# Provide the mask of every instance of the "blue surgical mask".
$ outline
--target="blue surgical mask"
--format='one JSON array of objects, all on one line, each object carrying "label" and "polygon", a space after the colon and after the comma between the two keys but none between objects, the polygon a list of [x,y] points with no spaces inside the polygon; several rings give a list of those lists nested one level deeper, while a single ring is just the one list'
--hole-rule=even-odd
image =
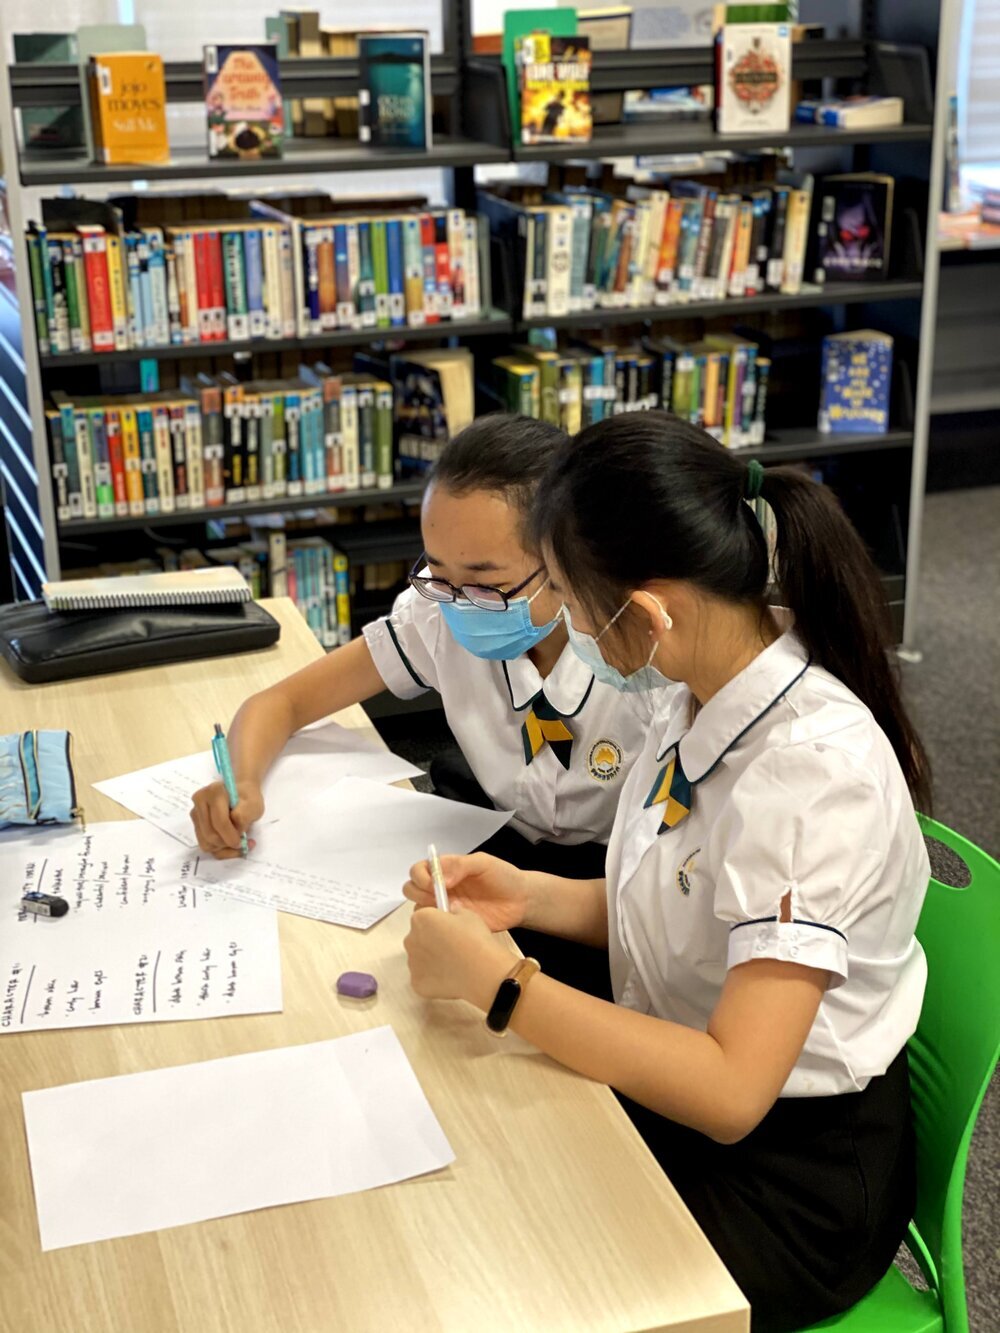
[{"label": "blue surgical mask", "polygon": [[444,602],[440,604],[441,612],[452,635],[459,644],[476,657],[489,660],[513,660],[523,655],[553,631],[560,620],[559,615],[541,626],[534,625],[531,619],[530,604],[546,585],[547,579],[531,597],[515,598],[504,611],[491,611],[476,607],[466,601]]},{"label": "blue surgical mask", "polygon": [[[577,630],[573,625],[568,610],[562,609],[571,647],[578,657],[592,672],[596,680],[622,693],[638,693],[666,687],[673,683],[651,664],[657,648],[655,643],[645,664],[626,676],[605,660],[600,650],[598,642],[629,605],[627,601],[608,622],[596,637]],[[668,629],[673,625],[666,612],[660,607],[661,614]]]}]

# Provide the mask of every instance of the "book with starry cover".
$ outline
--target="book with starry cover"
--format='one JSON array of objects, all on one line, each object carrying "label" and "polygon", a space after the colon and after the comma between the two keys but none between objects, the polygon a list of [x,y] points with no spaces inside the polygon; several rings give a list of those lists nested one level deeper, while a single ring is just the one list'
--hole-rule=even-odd
[{"label": "book with starry cover", "polygon": [[826,336],[823,341],[820,408],[817,427],[822,433],[841,434],[884,434],[889,427],[893,340],[890,335],[870,329]]},{"label": "book with starry cover", "polygon": [[262,43],[254,45],[209,45],[204,48],[204,81],[208,136],[208,153],[211,158],[244,159],[275,158],[281,156],[284,130],[284,114],[276,43]]}]

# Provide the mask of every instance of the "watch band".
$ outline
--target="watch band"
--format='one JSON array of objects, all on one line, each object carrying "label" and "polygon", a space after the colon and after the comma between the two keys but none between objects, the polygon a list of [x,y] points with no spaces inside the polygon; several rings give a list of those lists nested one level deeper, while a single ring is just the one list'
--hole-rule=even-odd
[{"label": "watch band", "polygon": [[529,981],[540,969],[539,963],[531,958],[523,958],[518,960],[501,983],[486,1017],[486,1025],[491,1034],[500,1037],[504,1037],[516,1007]]}]

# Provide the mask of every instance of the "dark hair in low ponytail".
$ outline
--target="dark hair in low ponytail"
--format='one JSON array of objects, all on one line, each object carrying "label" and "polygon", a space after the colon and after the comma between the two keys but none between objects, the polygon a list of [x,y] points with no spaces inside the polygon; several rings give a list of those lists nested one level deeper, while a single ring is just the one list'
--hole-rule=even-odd
[{"label": "dark hair in low ponytail", "polygon": [[589,427],[562,447],[536,497],[533,518],[536,541],[549,547],[559,566],[572,577],[574,591],[598,624],[610,619],[632,591],[658,579],[684,580],[723,600],[764,608],[768,592],[768,555],[761,527],[745,500],[749,481],[774,511],[777,527],[775,560],[778,600],[794,614],[798,634],[814,662],[838,677],[870,710],[891,743],[917,806],[930,810],[929,768],[923,747],[905,712],[890,654],[891,629],[881,581],[863,543],[830,490],[789,466],[770,469],[755,478],[745,462],[700,430],[662,411],[617,416]]}]

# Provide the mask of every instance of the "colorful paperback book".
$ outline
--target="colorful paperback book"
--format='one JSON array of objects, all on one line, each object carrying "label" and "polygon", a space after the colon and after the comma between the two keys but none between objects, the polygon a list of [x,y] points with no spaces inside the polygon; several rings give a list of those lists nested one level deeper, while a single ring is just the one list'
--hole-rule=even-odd
[{"label": "colorful paperback book", "polygon": [[276,44],[262,43],[255,45],[211,45],[204,48],[204,80],[208,133],[209,157],[253,159],[281,157],[284,128],[284,114]]},{"label": "colorful paperback book", "polygon": [[787,23],[727,23],[719,33],[718,78],[716,94],[718,132],[723,134],[787,132],[790,124],[791,26]]},{"label": "colorful paperback book", "polygon": [[821,432],[835,434],[883,434],[888,430],[889,422],[893,343],[891,335],[871,330],[829,335],[823,341],[821,392],[818,427]]},{"label": "colorful paperback book", "polygon": [[166,163],[170,155],[166,116],[166,94],[163,61],[159,55],[145,52],[109,52],[91,56],[89,69],[91,121],[93,129],[96,161],[105,165],[135,164],[140,165]]},{"label": "colorful paperback book", "polygon": [[385,35],[360,33],[358,39],[360,74],[360,85],[358,98],[360,118],[358,136],[361,143],[379,147],[427,149],[432,143],[431,113],[432,109],[429,36],[425,31]]},{"label": "colorful paperback book", "polygon": [[895,180],[891,177],[869,173],[827,177],[819,187],[820,202],[817,226],[817,261],[815,282],[883,280],[888,275]]},{"label": "colorful paperback book", "polygon": [[587,143],[591,140],[592,118],[590,95],[591,54],[588,37],[555,37],[548,32],[536,31],[523,37],[516,52],[520,73],[521,141],[526,145],[545,143]]}]

